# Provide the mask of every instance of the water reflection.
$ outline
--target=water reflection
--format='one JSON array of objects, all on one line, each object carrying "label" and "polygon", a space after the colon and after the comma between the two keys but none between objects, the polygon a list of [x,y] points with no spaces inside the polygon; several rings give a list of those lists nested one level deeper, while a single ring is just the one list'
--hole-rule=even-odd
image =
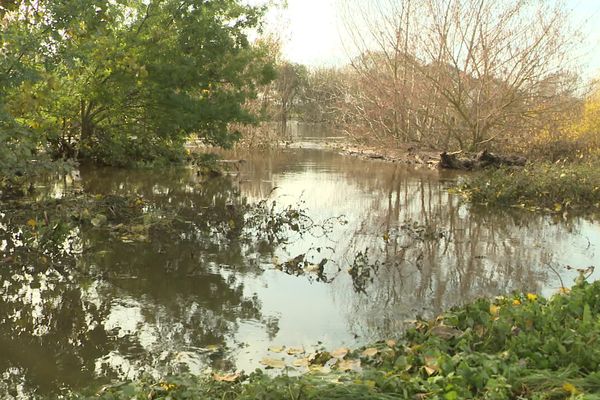
[{"label": "water reflection", "polygon": [[[445,189],[457,176],[383,163],[343,157],[331,152],[300,148],[265,154],[227,154],[227,157],[247,159],[240,171],[226,178],[203,181],[192,170],[134,171],[83,168],[80,174],[61,180],[49,179],[35,200],[40,204],[67,192],[105,198],[118,194],[140,200],[144,216],[134,226],[149,215],[157,222],[166,211],[177,217],[167,226],[156,224],[138,234],[143,240],[129,240],[129,236],[84,224],[63,224],[44,233],[57,239],[46,243],[35,236],[26,216],[4,203],[0,220],[0,316],[0,365],[2,398],[31,398],[35,393],[52,395],[64,388],[78,388],[116,378],[135,377],[145,373],[159,374],[184,369],[199,373],[209,367],[254,369],[270,344],[311,347],[321,341],[326,347],[353,346],[379,337],[396,336],[406,320],[419,315],[429,316],[469,299],[521,290],[551,292],[560,284],[553,268],[569,283],[573,278],[561,265],[587,266],[594,263],[600,240],[599,225],[585,219],[556,219],[516,211],[502,212],[468,208]],[[316,223],[344,214],[347,224],[333,224],[327,236],[293,233],[292,240],[276,246],[253,237],[263,232],[247,228],[246,203],[267,199],[276,201],[278,211],[301,200],[309,218]],[[301,255],[303,263],[288,276],[280,265]],[[36,219],[51,218],[55,209],[33,208]],[[110,224],[118,224],[116,213],[107,215]],[[313,269],[326,258],[322,271]]]},{"label": "water reflection", "polygon": [[[509,293],[513,290],[552,293],[561,285],[557,272],[565,284],[570,285],[574,278],[574,274],[564,269],[565,264],[587,266],[596,263],[595,252],[600,244],[600,229],[594,222],[583,218],[560,218],[537,215],[515,209],[504,211],[468,207],[446,190],[448,184],[458,178],[456,174],[425,170],[416,170],[405,166],[346,158],[325,152],[309,150],[293,150],[286,154],[274,154],[269,158],[251,158],[243,177],[254,177],[242,183],[243,193],[256,198],[276,188],[280,199],[302,196],[312,213],[318,217],[342,214],[347,216],[349,224],[333,234],[336,262],[346,268],[356,262],[356,254],[366,254],[373,268],[368,276],[357,277],[344,273],[332,285],[332,297],[347,317],[349,330],[363,338],[378,338],[398,333],[406,321],[418,315],[430,317],[454,305],[479,297]],[[303,251],[299,247],[280,257],[291,257]]]},{"label": "water reflection", "polygon": [[179,214],[171,228],[150,233],[147,240],[131,241],[116,237],[109,230],[95,229],[89,223],[70,229],[57,229],[68,223],[45,224],[43,228],[55,235],[51,240],[42,240],[43,217],[53,221],[51,210],[25,215],[16,208],[4,213],[0,235],[6,265],[1,269],[0,312],[3,317],[0,334],[4,350],[0,362],[6,386],[4,396],[31,397],[35,391],[46,394],[65,388],[77,388],[112,378],[134,378],[143,373],[162,374],[183,369],[198,373],[208,367],[227,369],[234,365],[225,348],[228,339],[235,334],[239,321],[249,319],[263,325],[265,330],[274,330],[273,320],[263,322],[258,298],[246,294],[238,273],[260,273],[247,254],[256,251],[239,237],[240,229],[231,228],[234,223],[242,224],[241,200],[228,179],[200,185],[191,171],[169,171],[157,181],[153,175],[141,173],[139,177],[108,170],[99,175],[83,170],[80,190],[98,197],[124,192],[141,197],[147,209],[143,217],[167,204]]}]

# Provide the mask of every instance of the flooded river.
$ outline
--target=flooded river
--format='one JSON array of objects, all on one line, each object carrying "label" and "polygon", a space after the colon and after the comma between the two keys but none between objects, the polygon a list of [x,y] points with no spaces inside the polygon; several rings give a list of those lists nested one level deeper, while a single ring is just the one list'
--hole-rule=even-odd
[{"label": "flooded river", "polygon": [[[90,229],[73,229],[63,247],[70,261],[60,262],[44,257],[10,262],[15,235],[10,226],[10,215],[3,211],[0,229],[1,250],[5,261],[0,266],[0,398],[34,398],[120,379],[182,371],[201,373],[211,370],[256,369],[271,346],[301,347],[305,349],[349,347],[398,336],[407,320],[434,315],[452,306],[477,297],[505,294],[515,290],[552,294],[563,284],[570,285],[577,274],[564,266],[585,267],[596,264],[600,247],[600,225],[584,218],[542,216],[517,210],[489,210],[469,207],[445,189],[460,176],[430,170],[346,157],[316,147],[310,137],[301,144],[272,153],[228,154],[229,158],[242,158],[247,161],[226,177],[204,180],[191,168],[156,170],[81,169],[80,177],[47,182],[40,191],[54,198],[76,189],[99,197],[120,194],[138,196],[148,209],[164,205],[176,210],[181,222],[176,235],[133,238]],[[252,203],[267,199],[274,210],[300,210],[305,226],[288,230],[284,241],[241,239],[217,229],[216,224],[242,224],[227,215],[245,202]]]}]

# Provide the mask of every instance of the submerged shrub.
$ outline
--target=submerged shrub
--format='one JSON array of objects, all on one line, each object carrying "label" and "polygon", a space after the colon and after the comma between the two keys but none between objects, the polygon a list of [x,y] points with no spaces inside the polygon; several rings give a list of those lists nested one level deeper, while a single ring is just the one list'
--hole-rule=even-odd
[{"label": "submerged shrub", "polygon": [[464,184],[454,190],[462,194],[472,203],[505,206],[518,206],[560,212],[566,209],[600,209],[600,162],[596,161],[579,164],[548,164],[530,165],[522,169],[503,168],[485,171],[468,178]]}]

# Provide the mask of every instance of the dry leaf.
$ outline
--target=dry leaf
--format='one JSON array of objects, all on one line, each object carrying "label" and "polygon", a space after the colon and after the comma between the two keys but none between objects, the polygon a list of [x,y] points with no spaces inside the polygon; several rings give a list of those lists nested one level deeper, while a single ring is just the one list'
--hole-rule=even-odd
[{"label": "dry leaf", "polygon": [[339,360],[337,364],[337,368],[342,371],[357,370],[360,366],[360,360]]},{"label": "dry leaf", "polygon": [[272,346],[267,349],[271,352],[278,353],[280,353],[284,351],[285,350],[285,346]]},{"label": "dry leaf", "polygon": [[437,358],[435,357],[429,356],[425,356],[424,358],[425,364],[424,368],[427,374],[430,376],[439,371],[439,368],[437,364]]},{"label": "dry leaf", "polygon": [[295,360],[294,361],[292,364],[293,366],[298,367],[308,367],[310,363],[308,359],[309,358],[303,358]]},{"label": "dry leaf", "polygon": [[388,346],[392,348],[396,346],[397,342],[396,340],[390,339],[388,340],[386,340],[387,347]]},{"label": "dry leaf", "polygon": [[213,374],[213,378],[215,381],[222,382],[235,382],[241,377],[240,373],[221,374],[215,373]]},{"label": "dry leaf", "polygon": [[273,368],[282,369],[286,367],[284,360],[280,359],[276,359],[264,357],[260,362],[260,363],[268,368]]},{"label": "dry leaf", "polygon": [[295,347],[297,348],[291,347],[286,350],[288,355],[295,355],[302,354],[305,352],[304,348],[300,347]]},{"label": "dry leaf", "polygon": [[339,358],[339,359],[343,358],[348,354],[349,350],[348,348],[341,348],[337,349],[332,352],[331,351],[331,356],[335,358]]},{"label": "dry leaf", "polygon": [[308,368],[310,372],[317,373],[329,373],[330,371],[330,369],[321,365],[309,365]]},{"label": "dry leaf", "polygon": [[310,264],[306,266],[304,270],[307,273],[315,273],[320,271],[322,267],[316,264]]},{"label": "dry leaf", "polygon": [[372,357],[378,353],[378,349],[374,348],[366,348],[362,353],[363,356],[368,357]]}]

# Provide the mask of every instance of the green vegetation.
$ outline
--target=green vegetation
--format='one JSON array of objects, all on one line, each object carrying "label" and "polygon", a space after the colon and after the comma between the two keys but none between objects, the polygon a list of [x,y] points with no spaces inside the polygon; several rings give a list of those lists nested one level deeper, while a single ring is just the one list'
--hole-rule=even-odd
[{"label": "green vegetation", "polygon": [[453,190],[463,194],[471,203],[502,206],[516,206],[536,210],[555,212],[562,212],[566,210],[596,210],[600,208],[600,170],[598,161],[579,163],[533,164],[521,169],[509,168],[491,169],[467,178],[467,183]]},{"label": "green vegetation", "polygon": [[[596,344],[600,337],[600,283],[587,284],[582,276],[572,290],[563,288],[548,300],[532,293],[497,298],[493,300],[482,299],[466,306],[452,309],[432,321],[416,321],[399,341],[391,340],[376,343],[371,347],[338,354],[323,352],[308,358],[310,368],[324,364],[332,366],[333,373],[308,373],[297,377],[283,376],[272,378],[259,371],[245,377],[238,374],[215,374],[211,377],[176,376],[159,381],[150,380],[106,386],[100,393],[89,397],[107,400],[128,399],[342,399],[389,399],[393,398],[482,399],[600,399],[600,375],[597,370],[600,359],[600,350]],[[343,372],[361,364],[363,369],[357,372]],[[75,394],[74,400],[87,397]]]},{"label": "green vegetation", "polygon": [[240,137],[231,124],[253,124],[257,118],[243,107],[245,101],[256,96],[257,86],[265,84],[274,78],[274,68],[264,49],[247,40],[248,31],[259,28],[264,8],[247,6],[236,0],[202,2],[193,0],[142,1],[138,0],[117,1],[93,0],[39,1],[4,2],[0,8],[0,39],[0,144],[2,160],[0,174],[11,176],[14,169],[25,170],[20,163],[33,161],[39,153],[62,159],[77,158],[118,166],[178,160],[182,158],[184,142],[194,135],[205,143],[227,147]]}]

